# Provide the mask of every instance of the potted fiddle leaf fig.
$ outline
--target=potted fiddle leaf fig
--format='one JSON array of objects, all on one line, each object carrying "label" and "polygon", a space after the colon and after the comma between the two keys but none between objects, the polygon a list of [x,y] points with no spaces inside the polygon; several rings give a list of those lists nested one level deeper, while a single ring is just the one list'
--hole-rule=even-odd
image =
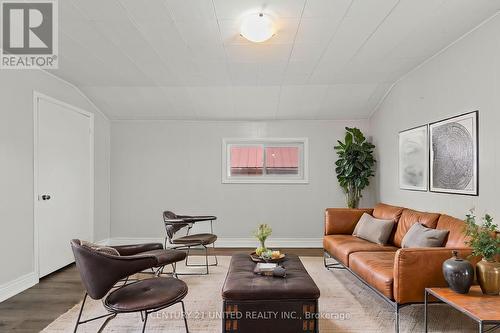
[{"label": "potted fiddle leaf fig", "polygon": [[369,185],[369,180],[374,174],[375,158],[374,160],[373,151],[375,147],[372,143],[368,142],[362,132],[357,128],[352,128],[346,127],[346,132],[344,142],[338,140],[338,144],[334,147],[339,159],[335,162],[337,178],[340,185],[343,189],[346,195],[347,206],[350,208],[357,208],[362,194],[362,190]]},{"label": "potted fiddle leaf fig", "polygon": [[483,293],[490,295],[499,295],[500,291],[500,262],[496,259],[500,253],[500,240],[496,224],[494,224],[493,219],[490,215],[486,214],[482,219],[482,225],[476,224],[476,217],[472,211],[466,215],[465,225],[466,223],[465,234],[468,238],[466,244],[472,248],[472,255],[482,257],[482,260],[477,263],[476,268],[476,276]]}]

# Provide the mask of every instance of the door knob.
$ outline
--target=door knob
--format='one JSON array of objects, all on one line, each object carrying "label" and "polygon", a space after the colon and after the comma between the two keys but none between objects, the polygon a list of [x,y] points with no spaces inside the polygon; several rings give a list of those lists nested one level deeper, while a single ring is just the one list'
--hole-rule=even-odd
[{"label": "door knob", "polygon": [[49,195],[43,194],[45,195],[41,195],[41,199],[45,201],[46,200],[50,200],[51,196],[50,198],[50,195]]}]

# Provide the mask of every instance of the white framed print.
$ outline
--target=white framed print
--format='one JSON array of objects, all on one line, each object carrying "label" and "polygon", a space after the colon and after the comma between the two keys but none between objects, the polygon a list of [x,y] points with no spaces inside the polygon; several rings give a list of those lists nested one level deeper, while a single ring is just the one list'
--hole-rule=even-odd
[{"label": "white framed print", "polygon": [[448,193],[477,196],[479,194],[478,159],[478,111],[468,113],[438,121],[429,125],[430,145],[430,191],[435,192]]},{"label": "white framed print", "polygon": [[427,191],[428,189],[429,160],[428,137],[428,126],[426,125],[417,127],[399,132],[399,183],[400,189],[420,191]]}]

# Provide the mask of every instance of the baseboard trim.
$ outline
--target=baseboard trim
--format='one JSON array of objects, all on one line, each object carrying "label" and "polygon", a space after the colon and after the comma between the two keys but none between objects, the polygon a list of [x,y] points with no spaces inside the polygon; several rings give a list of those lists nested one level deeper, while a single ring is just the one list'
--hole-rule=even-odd
[{"label": "baseboard trim", "polygon": [[[39,280],[34,272],[30,272],[0,286],[0,303],[37,284]],[[271,238],[265,244],[271,248],[322,248],[322,238]],[[249,237],[245,238],[221,237],[216,241],[216,247],[223,248],[253,248],[258,246],[258,241],[254,238]],[[165,239],[161,238],[120,237],[113,237],[94,242],[101,245],[114,245],[135,244],[155,242],[163,243]]]},{"label": "baseboard trim", "polygon": [[[322,238],[270,238],[266,243],[267,246],[271,248],[322,248]],[[258,241],[254,238],[249,237],[245,238],[219,237],[216,243],[216,246],[222,248],[253,248],[258,246]],[[113,237],[107,240],[106,239],[108,245],[118,245],[142,243],[156,242],[163,243],[165,239],[161,238],[144,238],[122,237]]]},{"label": "baseboard trim", "polygon": [[4,284],[0,285],[0,303],[31,287],[37,284],[39,280],[36,276],[35,272],[31,272],[26,274]]}]

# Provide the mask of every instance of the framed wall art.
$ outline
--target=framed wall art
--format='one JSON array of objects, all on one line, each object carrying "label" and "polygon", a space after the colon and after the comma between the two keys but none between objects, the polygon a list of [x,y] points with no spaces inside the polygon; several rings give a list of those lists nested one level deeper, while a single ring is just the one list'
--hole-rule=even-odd
[{"label": "framed wall art", "polygon": [[429,124],[430,148],[430,191],[435,192],[449,193],[478,196],[478,121],[478,111],[468,113]]},{"label": "framed wall art", "polygon": [[424,125],[418,127],[399,132],[399,183],[400,189],[423,191],[428,191],[428,170],[429,166],[428,141],[428,125]]}]

